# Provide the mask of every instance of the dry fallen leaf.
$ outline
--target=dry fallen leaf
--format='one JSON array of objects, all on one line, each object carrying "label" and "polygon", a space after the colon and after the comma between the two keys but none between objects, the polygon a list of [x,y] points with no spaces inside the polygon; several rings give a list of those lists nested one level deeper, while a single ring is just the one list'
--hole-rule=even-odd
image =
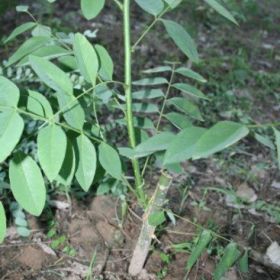
[{"label": "dry fallen leaf", "polygon": [[271,245],[267,248],[266,255],[271,261],[274,264],[280,266],[280,247],[278,243],[274,241]]},{"label": "dry fallen leaf", "polygon": [[254,190],[247,185],[247,183],[244,183],[240,185],[237,190],[236,195],[241,198],[250,203],[251,203],[257,200],[257,196]]}]

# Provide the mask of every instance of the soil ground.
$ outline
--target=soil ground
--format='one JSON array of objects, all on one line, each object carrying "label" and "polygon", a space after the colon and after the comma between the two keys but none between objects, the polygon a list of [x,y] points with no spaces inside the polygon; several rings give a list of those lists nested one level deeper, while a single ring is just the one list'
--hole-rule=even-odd
[{"label": "soil ground", "polygon": [[[216,157],[196,163],[189,163],[184,166],[186,173],[181,176],[174,175],[174,183],[168,195],[170,208],[178,217],[175,225],[168,223],[159,232],[158,240],[155,240],[141,279],[183,279],[186,275],[185,267],[189,254],[185,251],[175,250],[173,245],[184,243],[190,244],[200,229],[197,225],[210,228],[224,238],[238,242],[241,246],[253,248],[249,261],[249,273],[241,273],[234,267],[225,277],[230,280],[241,279],[253,280],[280,279],[280,271],[272,265],[267,264],[262,257],[273,241],[280,243],[280,175],[274,151],[259,143],[252,133],[240,145]],[[141,212],[134,201],[130,201],[129,208],[124,224],[120,227],[118,216],[120,201],[112,196],[88,196],[82,199],[71,196],[71,206],[65,196],[56,194],[50,198],[56,203],[38,219],[27,216],[32,233],[28,238],[19,238],[14,225],[10,224],[6,241],[0,247],[0,280],[19,280],[27,279],[46,280],[63,279],[74,280],[85,279],[89,273],[94,274],[94,279],[131,279],[126,272],[141,223]],[[207,115],[206,126],[221,118],[234,118],[249,123],[267,123],[280,121],[280,78],[279,74],[280,58],[280,1],[266,1],[237,1],[242,7],[236,15],[240,23],[240,27],[233,27],[202,7],[190,10],[187,2],[181,10],[173,13],[181,23],[187,16],[193,24],[188,24],[189,29],[195,34],[203,62],[195,68],[209,79],[204,91],[211,94],[212,101],[203,107]],[[43,22],[68,31],[73,31],[99,28],[97,40],[105,43],[113,57],[116,65],[122,65],[122,48],[120,16],[112,7],[108,7],[93,25],[76,16],[78,6],[76,2],[58,1],[56,8],[47,12],[41,8],[40,4],[33,4],[34,14],[39,13]],[[140,69],[156,66],[156,62],[166,60],[165,53],[175,57],[174,46],[163,37],[161,27],[157,27],[153,34],[149,35],[137,52],[143,59],[137,60],[134,66],[135,77]],[[217,260],[217,254],[204,254],[187,279],[210,279]],[[0,29],[3,35],[7,35],[15,26],[27,19],[24,15],[16,16],[12,10],[6,12],[0,20]],[[132,14],[135,24],[133,35],[138,34],[143,27],[146,18],[135,9]],[[227,242],[217,236],[212,252],[219,251]],[[152,192],[156,177],[148,173],[147,178],[149,191]],[[3,47],[0,52],[2,59],[6,59],[13,50]],[[271,132],[261,128],[255,131],[270,139]],[[243,202],[234,196],[245,198],[255,197],[254,203]],[[116,68],[117,76],[122,76],[122,66]],[[52,225],[48,224],[52,216]],[[254,4],[246,6],[245,2]],[[92,273],[89,268],[92,263]]]}]

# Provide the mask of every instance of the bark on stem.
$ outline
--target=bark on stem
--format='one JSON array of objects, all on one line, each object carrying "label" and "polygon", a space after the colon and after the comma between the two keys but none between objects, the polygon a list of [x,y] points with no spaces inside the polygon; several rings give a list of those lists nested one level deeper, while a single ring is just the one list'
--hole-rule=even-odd
[{"label": "bark on stem", "polygon": [[148,255],[151,243],[155,233],[156,227],[149,224],[149,217],[161,210],[166,200],[166,196],[172,180],[170,176],[163,172],[161,175],[156,189],[143,216],[143,222],[140,234],[135,248],[133,254],[133,256],[130,263],[129,270],[130,275],[135,276],[140,273],[143,268]]}]

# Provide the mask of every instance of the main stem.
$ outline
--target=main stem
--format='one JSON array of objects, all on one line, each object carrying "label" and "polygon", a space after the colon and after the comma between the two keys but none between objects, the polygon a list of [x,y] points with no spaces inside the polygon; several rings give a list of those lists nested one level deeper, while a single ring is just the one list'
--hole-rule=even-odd
[{"label": "main stem", "polygon": [[[124,0],[123,7],[123,14],[124,36],[124,40],[125,62],[125,85],[126,107],[126,116],[128,133],[130,146],[135,149],[136,143],[135,132],[134,127],[132,107],[132,75],[131,70],[132,66],[131,45],[131,38],[130,33],[131,29],[130,22],[130,0]],[[143,182],[140,170],[139,163],[137,159],[133,159],[132,164],[135,178],[136,192],[141,203],[143,204],[145,201],[145,197],[143,189]]]}]

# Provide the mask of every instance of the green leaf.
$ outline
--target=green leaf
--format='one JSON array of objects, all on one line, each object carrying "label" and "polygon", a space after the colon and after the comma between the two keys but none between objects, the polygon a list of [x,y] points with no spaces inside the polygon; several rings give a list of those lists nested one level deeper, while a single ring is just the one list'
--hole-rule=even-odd
[{"label": "green leaf", "polygon": [[2,203],[0,200],[0,245],[3,242],[6,234],[6,217],[4,208]]},{"label": "green leaf", "polygon": [[181,91],[182,92],[194,97],[204,99],[209,100],[201,91],[194,87],[188,84],[182,83],[176,83],[171,86]]},{"label": "green leaf", "polygon": [[237,22],[230,12],[217,1],[215,0],[203,0],[209,5],[217,12],[221,15],[237,25],[239,24]]},{"label": "green leaf", "polygon": [[[59,46],[53,45],[55,46],[43,46],[39,49],[33,52],[32,55],[36,56],[37,57],[41,57],[47,59],[47,60],[62,57],[60,56],[64,56],[70,53],[69,51]],[[28,55],[27,57],[26,55],[23,59],[18,62],[17,66],[25,66],[30,64]]]},{"label": "green leaf", "polygon": [[160,77],[155,77],[151,78],[146,78],[139,80],[133,82],[133,85],[142,86],[153,86],[157,85],[168,84],[168,83],[167,79]]},{"label": "green leaf", "polygon": [[247,127],[241,124],[229,121],[223,121],[218,123],[205,132],[196,144],[196,148],[194,154],[193,159],[205,158],[212,154],[220,151],[232,145],[237,142],[244,137],[250,132]]},{"label": "green leaf", "polygon": [[82,106],[74,95],[67,94],[63,92],[58,91],[56,94],[58,101],[60,109],[61,110],[63,111],[63,115],[67,123],[71,126],[77,129],[82,130],[85,120],[85,113]]},{"label": "green leaf", "polygon": [[165,216],[164,211],[157,211],[159,212],[155,212],[150,215],[149,214],[148,221],[149,225],[156,227],[165,222],[166,220]]},{"label": "green leaf", "polygon": [[52,31],[50,27],[49,26],[41,25],[43,24],[39,24],[33,29],[32,34],[33,37],[41,36],[51,38],[52,34]]},{"label": "green leaf", "polygon": [[156,113],[160,110],[158,110],[158,106],[156,104],[150,103],[133,103],[132,106],[132,111],[134,112],[141,113],[139,112],[144,113]]},{"label": "green leaf", "polygon": [[165,115],[164,116],[166,119],[170,121],[173,125],[179,129],[183,129],[192,125],[192,124],[186,116],[179,113],[173,112],[172,112]]},{"label": "green leaf", "polygon": [[34,91],[28,90],[27,109],[27,111],[42,117],[50,119],[53,117],[53,111],[51,106],[47,98],[42,94],[38,92]]},{"label": "green leaf", "polygon": [[139,99],[137,100],[148,99],[153,99],[161,97],[164,97],[164,94],[161,89],[145,89],[143,90],[137,91],[132,93],[132,94],[133,99]]},{"label": "green leaf", "polygon": [[11,57],[10,57],[6,66],[8,67],[17,62],[28,55],[32,54],[35,51],[39,49],[50,42],[50,38],[44,37],[31,37],[31,38],[24,42]]},{"label": "green leaf", "polygon": [[122,169],[119,154],[116,152],[117,151],[107,144],[103,142],[99,145],[99,160],[101,165],[107,173],[111,175],[113,177],[119,180],[121,180],[122,174]]},{"label": "green leaf", "polygon": [[[2,76],[0,76],[0,106],[7,107],[6,106],[11,107],[15,107],[19,104],[18,103],[20,95],[19,90],[16,85],[9,80]],[[1,107],[0,108],[1,111]]]},{"label": "green leaf", "polygon": [[106,104],[107,103],[108,103],[113,94],[113,91],[105,84],[98,84],[95,88],[96,97],[102,101],[102,102]]},{"label": "green leaf", "polygon": [[278,130],[275,128],[273,128],[275,136],[275,140],[277,151],[277,156],[279,168],[280,170],[280,134],[279,130]]},{"label": "green leaf", "polygon": [[87,20],[90,20],[94,18],[100,13],[103,8],[105,4],[105,0],[81,0],[81,9],[84,16]]},{"label": "green leaf", "polygon": [[212,239],[212,235],[210,231],[208,230],[203,230],[198,240],[197,244],[193,247],[190,257],[188,258],[187,265],[186,267],[189,272],[193,266],[194,265],[205,250]]},{"label": "green leaf", "polygon": [[34,160],[30,157],[21,152],[17,152],[11,161],[9,167],[9,176],[11,187],[12,192],[16,200],[20,205],[24,209],[28,212],[33,215],[38,216],[42,213],[45,203],[46,197],[46,190],[43,178],[40,170],[38,166]]},{"label": "green leaf", "polygon": [[23,120],[17,112],[13,110],[2,110],[2,112],[0,112],[0,148],[1,146],[0,153],[0,163],[1,163],[6,160],[6,159],[12,152],[16,146],[19,141],[23,131],[24,126],[24,122]]},{"label": "green leaf", "polygon": [[257,133],[254,133],[254,136],[257,141],[263,145],[271,149],[271,150],[275,150],[275,148],[274,144],[267,135],[261,135]]},{"label": "green leaf", "polygon": [[42,168],[51,183],[58,175],[63,163],[65,156],[67,144],[67,139],[65,133],[62,128],[52,123],[51,125],[39,130],[37,141],[38,147],[38,156],[40,164]]},{"label": "green leaf", "polygon": [[202,76],[196,72],[188,68],[185,67],[181,67],[177,69],[176,68],[175,72],[185,77],[190,78],[203,83],[207,82],[207,80]]},{"label": "green leaf", "polygon": [[105,80],[111,80],[113,79],[114,65],[111,57],[108,52],[103,46],[99,45],[95,45],[95,47],[97,54],[99,58],[100,66],[99,73],[102,79]]},{"label": "green leaf", "polygon": [[242,273],[248,273],[249,269],[248,259],[249,257],[249,253],[248,249],[245,249],[245,251],[241,258],[240,257],[239,264],[239,268]]},{"label": "green leaf", "polygon": [[9,42],[21,34],[33,28],[38,24],[34,22],[27,22],[15,28],[12,32],[4,42],[5,44]]},{"label": "green leaf", "polygon": [[70,186],[75,174],[76,164],[76,159],[74,149],[70,140],[68,138],[67,141],[67,147],[65,156],[64,161],[57,177],[56,180],[58,183],[68,187]]},{"label": "green leaf", "polygon": [[169,20],[161,20],[163,23],[165,27],[167,32],[174,42],[185,55],[192,61],[196,63],[199,62],[198,52],[197,51],[196,46],[193,40],[186,30],[179,24],[173,21]]},{"label": "green leaf", "polygon": [[97,163],[96,151],[94,146],[88,138],[84,135],[80,135],[76,140],[76,151],[77,165],[77,169],[75,175],[76,178],[83,190],[87,192],[92,184],[95,175],[96,169],[96,161]]},{"label": "green leaf", "polygon": [[182,1],[183,0],[163,0],[173,9],[179,5]]},{"label": "green leaf", "polygon": [[[98,59],[97,55],[95,50],[91,44],[83,34],[77,33],[74,37],[74,41],[73,46],[74,50],[74,54],[76,58],[78,67],[79,67],[81,73],[84,77],[87,82],[91,83],[94,88],[95,85],[99,66]],[[96,1],[91,1],[94,2],[98,2]]]},{"label": "green leaf", "polygon": [[206,129],[198,127],[194,127],[192,126],[183,130],[177,135],[175,136],[173,140],[168,147],[165,155],[163,165],[168,165],[183,162],[191,158],[192,157],[195,150],[196,144],[202,135],[205,133]]},{"label": "green leaf", "polygon": [[144,157],[158,151],[166,150],[168,146],[174,138],[176,136],[170,132],[162,132],[150,138],[138,145],[135,149],[135,157]]},{"label": "green leaf", "polygon": [[16,6],[16,11],[19,12],[27,12],[29,8],[29,6],[27,5],[20,5]]},{"label": "green leaf", "polygon": [[236,244],[232,242],[225,248],[224,254],[222,258],[215,269],[213,277],[214,280],[220,280],[223,276],[232,266],[236,261],[240,255],[240,253],[238,249]]},{"label": "green leaf", "polygon": [[20,227],[22,226],[16,228],[18,234],[23,237],[26,237],[30,236],[30,232],[31,233],[29,229],[25,227]]},{"label": "green leaf", "polygon": [[58,60],[60,63],[69,68],[73,70],[77,70],[78,68],[76,60],[77,59],[73,56],[67,55],[65,56],[59,57]]},{"label": "green leaf", "polygon": [[162,0],[135,0],[136,3],[145,11],[155,16],[157,16],[164,8],[164,4]]},{"label": "green leaf", "polygon": [[185,98],[175,97],[168,100],[168,104],[171,105],[175,106],[176,108],[182,112],[187,114],[191,117],[198,120],[203,121],[199,108],[194,104]]},{"label": "green leaf", "polygon": [[32,68],[43,82],[48,86],[54,90],[63,92],[67,94],[72,94],[73,92],[73,88],[72,83],[70,79],[66,74],[65,72],[64,72],[54,64],[43,58],[38,57],[34,56],[30,56],[29,60]]},{"label": "green leaf", "polygon": [[164,72],[168,72],[172,71],[172,68],[169,66],[161,66],[157,67],[149,69],[142,71],[143,73],[147,74],[160,73]]}]

